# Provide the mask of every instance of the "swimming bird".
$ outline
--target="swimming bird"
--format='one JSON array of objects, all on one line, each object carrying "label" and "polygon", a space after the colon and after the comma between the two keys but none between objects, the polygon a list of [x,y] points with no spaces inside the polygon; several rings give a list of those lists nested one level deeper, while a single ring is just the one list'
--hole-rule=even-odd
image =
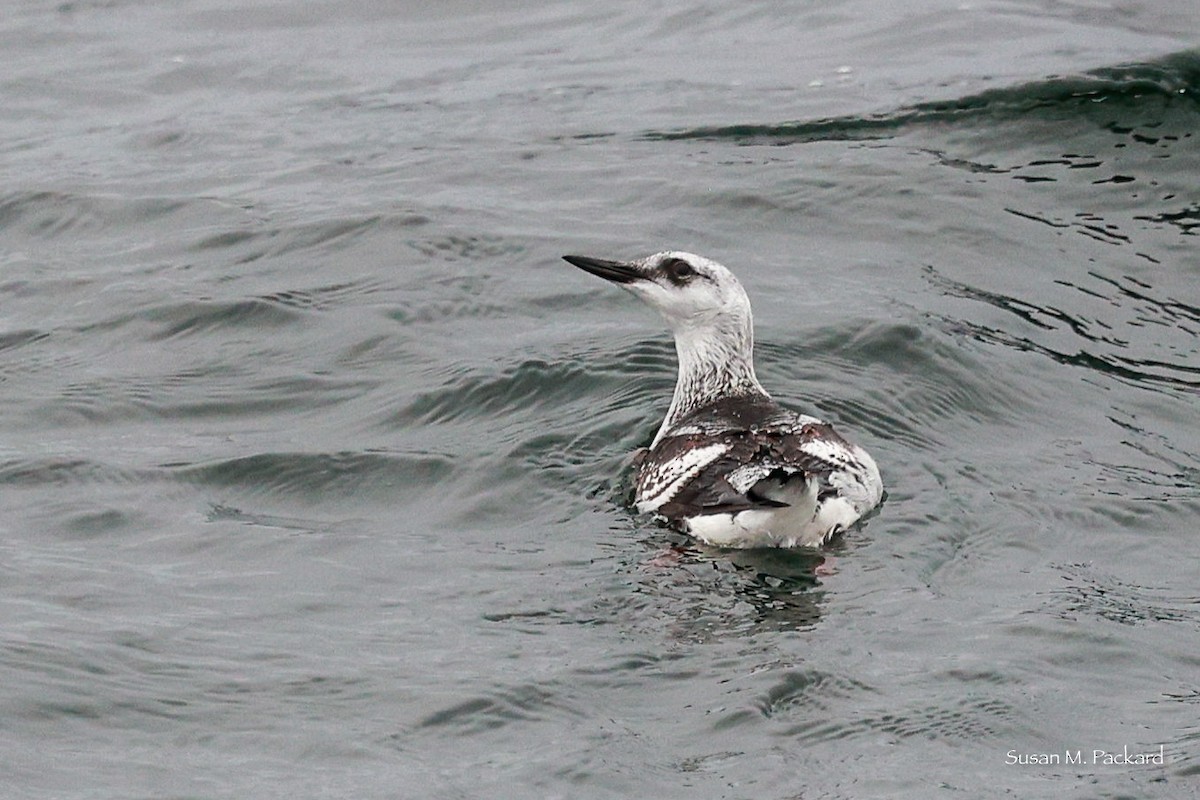
[{"label": "swimming bird", "polygon": [[668,411],[649,448],[638,459],[634,501],[639,512],[651,514],[711,545],[731,548],[820,546],[851,525],[880,502],[883,490],[879,469],[870,455],[817,418],[784,409],[765,390],[756,377],[753,362],[753,322],[749,298],[735,274],[716,261],[687,252],[668,251],[627,262],[572,255],[563,256],[570,264],[621,286],[660,312],[673,332],[678,359],[678,377]]}]

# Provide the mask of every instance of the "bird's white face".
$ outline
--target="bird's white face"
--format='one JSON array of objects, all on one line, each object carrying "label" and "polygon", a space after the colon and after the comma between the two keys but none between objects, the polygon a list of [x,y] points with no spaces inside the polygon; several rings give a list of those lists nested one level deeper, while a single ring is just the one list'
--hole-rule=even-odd
[{"label": "bird's white face", "polygon": [[566,261],[588,272],[622,286],[660,312],[672,330],[679,363],[679,373],[670,408],[651,447],[657,445],[676,422],[687,414],[723,397],[745,395],[770,399],[755,376],[753,365],[753,323],[749,299],[737,278],[720,263],[686,252],[668,251],[630,262],[611,261],[581,256],[563,256]]},{"label": "bird's white face", "polygon": [[680,251],[666,251],[632,262],[617,262],[574,256],[565,257],[567,261],[587,271],[617,283],[659,311],[675,333],[697,332],[714,327],[739,326],[750,322],[750,306],[748,298],[738,279],[724,266],[708,258]]}]

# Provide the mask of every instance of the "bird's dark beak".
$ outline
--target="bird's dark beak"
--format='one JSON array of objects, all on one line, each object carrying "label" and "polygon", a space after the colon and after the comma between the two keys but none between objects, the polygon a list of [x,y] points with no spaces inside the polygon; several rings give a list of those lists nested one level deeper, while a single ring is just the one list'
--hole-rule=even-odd
[{"label": "bird's dark beak", "polygon": [[567,262],[592,274],[610,281],[622,284],[629,283],[644,277],[634,264],[574,255],[562,256]]}]

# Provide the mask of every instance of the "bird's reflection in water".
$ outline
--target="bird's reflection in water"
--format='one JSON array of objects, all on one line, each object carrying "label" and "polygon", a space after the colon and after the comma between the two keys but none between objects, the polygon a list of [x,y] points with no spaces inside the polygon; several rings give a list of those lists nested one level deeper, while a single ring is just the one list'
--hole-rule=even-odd
[{"label": "bird's reflection in water", "polygon": [[767,548],[737,550],[706,547],[683,535],[673,535],[666,547],[661,539],[652,543],[653,554],[641,563],[647,578],[654,575],[653,588],[644,579],[643,590],[670,596],[685,602],[671,603],[672,625],[681,639],[709,641],[773,631],[811,629],[820,619],[825,592],[821,587],[822,578],[831,574],[832,560],[840,548],[837,544],[820,550]]}]

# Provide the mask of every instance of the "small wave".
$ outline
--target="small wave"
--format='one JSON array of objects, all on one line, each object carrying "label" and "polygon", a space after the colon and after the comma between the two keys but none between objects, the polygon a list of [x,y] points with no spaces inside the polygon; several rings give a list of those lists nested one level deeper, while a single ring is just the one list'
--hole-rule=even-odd
[{"label": "small wave", "polygon": [[75,328],[76,332],[90,334],[117,330],[133,323],[150,323],[158,328],[145,334],[146,341],[156,341],[207,334],[228,329],[256,329],[265,330],[284,327],[302,322],[307,312],[322,312],[359,303],[363,297],[386,291],[387,286],[378,280],[366,279],[307,288],[288,288],[257,295],[222,298],[205,297],[155,304],[90,321]]},{"label": "small wave", "polygon": [[138,419],[197,419],[207,417],[239,417],[318,409],[350,400],[376,385],[372,382],[307,376],[269,377],[251,380],[242,367],[216,364],[153,376],[139,375],[74,381],[54,390],[54,397],[32,411],[37,416],[53,419],[56,424],[65,425],[84,421],[91,423]]},{"label": "small wave", "polygon": [[[501,276],[485,271],[464,271],[460,269],[437,269],[434,274],[425,273],[400,285],[385,316],[404,326],[444,326],[454,331],[456,338],[462,338],[464,322],[486,321],[481,336],[495,336],[495,329],[486,324],[487,320],[504,319],[511,325],[514,311],[512,303],[505,300],[511,297],[512,287],[506,284]],[[533,314],[539,321],[544,319],[544,313]]]},{"label": "small wave", "polygon": [[397,213],[389,215],[378,214],[323,220],[318,222],[271,227],[258,225],[231,230],[227,227],[218,233],[206,235],[191,244],[189,249],[195,252],[228,251],[228,256],[237,263],[245,264],[269,257],[276,257],[308,251],[331,252],[347,247],[361,238],[391,227],[403,229],[424,224],[429,220],[418,214]]},{"label": "small wave", "polygon": [[491,260],[524,252],[524,245],[501,236],[479,234],[481,235],[446,235],[438,237],[409,239],[407,245],[428,259],[447,262]]},{"label": "small wave", "polygon": [[301,314],[286,305],[259,298],[219,301],[192,301],[144,310],[138,316],[162,324],[162,329],[151,339],[160,340],[208,332],[216,329],[249,327],[258,329],[284,326],[299,319]]},{"label": "small wave", "polygon": [[153,479],[156,475],[153,470],[123,468],[87,459],[63,457],[0,460],[0,484],[15,486],[65,486],[98,483],[102,484],[129,485]]},{"label": "small wave", "polygon": [[1170,225],[1178,228],[1181,234],[1192,236],[1197,235],[1200,228],[1200,204],[1189,204],[1176,211],[1166,211],[1151,215],[1135,215],[1134,219],[1161,225]]},{"label": "small wave", "polygon": [[515,722],[531,722],[559,716],[582,717],[582,712],[571,705],[554,688],[533,684],[526,684],[507,689],[501,689],[461,701],[428,715],[418,722],[418,728],[450,728],[458,735],[468,735],[501,728]]},{"label": "small wave", "polygon": [[454,472],[453,458],[447,455],[425,452],[390,452],[366,450],[319,453],[290,452],[260,453],[199,463],[175,462],[149,467],[127,467],[81,458],[62,457],[0,461],[0,484],[14,486],[63,486],[93,484],[130,485],[172,481],[224,489],[234,489],[255,495],[287,496],[297,499],[338,496],[369,497],[376,495],[392,500],[444,483]]},{"label": "small wave", "polygon": [[1048,614],[1070,620],[1082,617],[1095,617],[1125,625],[1135,625],[1150,622],[1184,623],[1191,629],[1200,629],[1200,596],[1169,596],[1164,589],[1134,585],[1120,580],[1113,576],[1098,572],[1087,564],[1059,565],[1063,586],[1044,593],[1045,603],[1037,613]]},{"label": "small wave", "polygon": [[[1104,303],[1097,304],[1095,318],[1085,317],[1077,295],[1067,311],[1051,305],[1022,299],[951,280],[930,266],[926,271],[929,281],[948,294],[980,302],[1009,313],[1027,326],[1027,332],[1018,333],[964,319],[944,318],[950,330],[979,340],[1040,354],[1063,364],[1087,369],[1144,388],[1177,389],[1192,393],[1200,393],[1200,367],[1191,366],[1180,357],[1168,358],[1167,354],[1194,353],[1200,344],[1200,308],[1171,298],[1159,298],[1149,285],[1128,277],[1118,280],[1093,272],[1087,273],[1095,284],[1086,288],[1066,280],[1055,281],[1059,285]],[[1080,348],[1072,351],[1037,340],[1039,330],[1049,335],[1068,330],[1080,343]],[[1151,353],[1163,353],[1163,357],[1151,357]]]},{"label": "small wave", "polygon": [[1064,365],[1086,369],[1129,384],[1150,388],[1157,386],[1181,388],[1191,392],[1200,392],[1200,380],[1176,377],[1169,374],[1156,374],[1147,368],[1170,366],[1157,362],[1128,359],[1081,350],[1074,352],[1067,352],[1039,344],[1029,337],[1015,335],[1002,330],[959,320],[946,320],[957,333],[968,335],[978,340],[1042,355]]},{"label": "small wave", "polygon": [[171,198],[152,197],[131,199],[117,196],[93,195],[51,191],[26,191],[14,192],[0,199],[0,229],[42,239],[52,239],[68,233],[74,235],[84,231],[94,231],[108,229],[126,229],[133,223],[156,222],[162,225],[161,218],[172,214],[188,205],[188,201]]},{"label": "small wave", "polygon": [[262,295],[259,299],[293,308],[309,310],[323,311],[347,305],[356,305],[365,297],[375,295],[388,290],[388,286],[383,281],[372,279],[365,279],[318,286],[305,289],[285,289]]},{"label": "small wave", "polygon": [[50,333],[43,331],[31,329],[0,333],[0,352],[43,341],[50,337]]},{"label": "small wave", "polygon": [[499,416],[564,399],[573,395],[565,386],[586,381],[586,371],[578,364],[556,364],[530,359],[498,376],[480,376],[473,373],[455,377],[438,390],[418,395],[408,406],[392,416],[392,423],[436,424],[471,418]]},{"label": "small wave", "polygon": [[1032,113],[1044,114],[1076,111],[1091,116],[1100,107],[1109,118],[1136,114],[1137,107],[1147,104],[1181,104],[1192,110],[1200,110],[1200,51],[1185,51],[1154,61],[1101,68],[1076,76],[1057,76],[1013,87],[999,88],[960,98],[922,103],[870,116],[853,116],[779,123],[755,123],[709,126],[673,131],[646,131],[641,138],[654,141],[689,140],[726,140],[741,144],[794,144],[827,141],[890,139],[914,128],[959,123],[1020,119]]},{"label": "small wave", "polygon": [[431,300],[423,298],[407,300],[397,307],[387,312],[387,317],[404,326],[425,325],[441,325],[452,326],[455,320],[469,319],[475,320],[511,318],[512,308],[502,303],[485,301],[474,297],[461,297],[452,299],[443,298]]},{"label": "small wave", "polygon": [[1200,451],[1191,451],[1181,441],[1137,424],[1133,416],[1110,414],[1108,419],[1125,433],[1125,444],[1142,456],[1141,463],[1113,463],[1092,457],[1087,461],[1100,469],[1100,477],[1105,480],[1129,487],[1137,487],[1144,493],[1140,499],[1155,501],[1169,500],[1184,497],[1200,498]]},{"label": "small wave", "polygon": [[964,740],[976,741],[1000,738],[1010,734],[1014,728],[1012,706],[1005,701],[980,697],[954,698],[941,704],[888,707],[867,710],[856,718],[843,720],[816,719],[788,726],[780,734],[809,744],[862,737],[873,738],[882,733],[901,738],[920,737],[957,741]]},{"label": "small wave", "polygon": [[163,464],[177,480],[200,485],[301,500],[334,496],[357,497],[380,496],[396,502],[411,494],[446,481],[455,470],[451,456],[432,453],[405,453],[374,451],[344,451],[324,453],[284,452],[255,454],[199,464]]},{"label": "small wave", "polygon": [[617,392],[629,366],[597,366],[598,359],[585,354],[551,362],[535,359],[527,360],[505,369],[498,375],[480,375],[476,369],[454,377],[438,389],[420,394],[404,408],[391,416],[390,424],[437,424],[467,419],[499,417],[549,406],[561,408],[578,400]]},{"label": "small wave", "polygon": [[[1031,404],[1019,393],[994,383],[986,370],[968,354],[918,327],[890,322],[868,323],[855,332],[841,326],[809,333],[802,345],[760,345],[764,369],[789,375],[796,388],[792,391],[786,384],[770,387],[782,403],[844,422],[850,436],[856,430],[869,431],[883,441],[902,443],[918,450],[939,451],[955,431],[974,428],[982,419],[995,423],[1015,423]],[[795,406],[797,401],[813,402],[818,408],[810,409]],[[838,376],[839,383],[833,383],[831,376]]]},{"label": "small wave", "polygon": [[813,669],[784,672],[776,684],[754,702],[762,716],[769,718],[784,717],[798,710],[803,711],[830,707],[830,700],[841,700],[878,694],[878,690],[863,682],[847,676]]}]

